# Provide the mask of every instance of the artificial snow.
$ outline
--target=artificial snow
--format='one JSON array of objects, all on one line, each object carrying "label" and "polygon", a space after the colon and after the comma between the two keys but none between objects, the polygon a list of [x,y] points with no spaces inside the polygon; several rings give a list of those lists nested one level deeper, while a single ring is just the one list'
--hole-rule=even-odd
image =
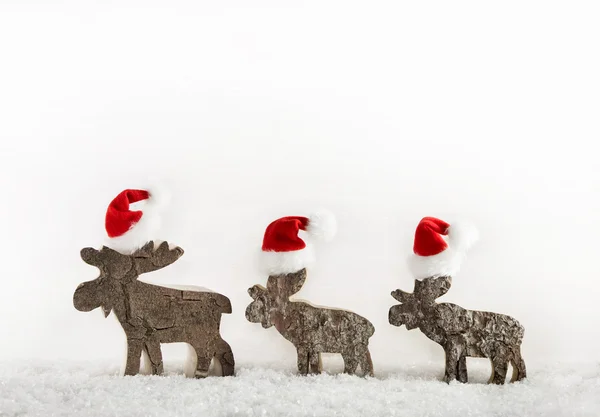
[{"label": "artificial snow", "polygon": [[293,369],[282,366],[238,365],[235,377],[211,377],[201,380],[186,378],[179,367],[168,365],[164,376],[150,376],[120,377],[118,364],[45,362],[36,364],[0,363],[0,416],[204,416],[403,416],[412,417],[425,416],[448,417],[457,416],[517,417],[537,416],[600,417],[600,365],[558,365],[529,370],[529,378],[523,382],[498,386],[484,384],[489,376],[489,364],[469,365],[471,383],[467,384],[453,383],[449,385],[440,381],[442,370],[439,363],[379,371],[376,378],[365,378],[333,372],[315,376],[298,377]]}]

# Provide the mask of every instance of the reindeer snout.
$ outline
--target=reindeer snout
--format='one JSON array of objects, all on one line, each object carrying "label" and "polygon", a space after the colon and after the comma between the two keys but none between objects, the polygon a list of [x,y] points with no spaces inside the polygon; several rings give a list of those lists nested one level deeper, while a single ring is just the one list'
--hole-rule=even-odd
[{"label": "reindeer snout", "polygon": [[91,311],[96,308],[100,306],[101,302],[99,298],[98,287],[97,281],[90,281],[79,284],[73,295],[73,304],[76,309],[80,311],[86,312]]},{"label": "reindeer snout", "polygon": [[80,283],[82,284],[79,284],[73,296],[73,304],[76,309],[80,311],[88,311],[90,310],[86,308],[86,299],[84,295],[82,294],[82,290],[84,290],[85,283]]},{"label": "reindeer snout", "polygon": [[399,311],[400,307],[399,305],[395,305],[390,308],[388,316],[388,320],[391,325],[397,326],[401,326],[405,323],[403,322],[401,312]]},{"label": "reindeer snout", "polygon": [[90,265],[94,266],[98,266],[99,265],[98,258],[98,251],[93,248],[89,247],[85,247],[87,248],[83,248],[80,252],[80,255],[83,261]]}]

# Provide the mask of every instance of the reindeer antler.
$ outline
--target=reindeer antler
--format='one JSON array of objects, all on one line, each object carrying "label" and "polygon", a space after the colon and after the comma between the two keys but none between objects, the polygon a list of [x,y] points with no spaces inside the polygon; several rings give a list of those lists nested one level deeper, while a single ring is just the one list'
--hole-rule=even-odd
[{"label": "reindeer antler", "polygon": [[149,241],[142,247],[136,250],[132,255],[133,257],[140,258],[147,258],[151,256],[154,251],[154,241]]},{"label": "reindeer antler", "polygon": [[391,296],[401,303],[405,303],[410,301],[413,297],[414,299],[414,294],[403,291],[399,289],[397,289],[391,293]]},{"label": "reindeer antler", "polygon": [[257,299],[259,295],[266,293],[267,290],[263,287],[259,285],[255,285],[247,290],[252,299],[256,300]]},{"label": "reindeer antler", "polygon": [[132,255],[138,274],[146,273],[160,269],[173,263],[182,256],[184,252],[182,248],[176,247],[173,249],[169,249],[168,242],[165,241],[160,244],[156,250],[154,250],[154,242],[150,241],[134,253]]}]

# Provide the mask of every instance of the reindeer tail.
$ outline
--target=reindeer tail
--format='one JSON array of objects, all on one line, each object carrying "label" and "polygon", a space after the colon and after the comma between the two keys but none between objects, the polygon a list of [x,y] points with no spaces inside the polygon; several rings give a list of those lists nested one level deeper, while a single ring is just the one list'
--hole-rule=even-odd
[{"label": "reindeer tail", "polygon": [[232,313],[232,309],[230,300],[226,296],[216,293],[215,292],[214,297],[214,298],[216,302],[219,307],[219,311],[223,314],[230,314]]},{"label": "reindeer tail", "polygon": [[367,329],[367,330],[366,334],[369,339],[374,333],[375,331],[375,329],[373,325],[370,321],[366,320],[365,321],[365,325]]}]

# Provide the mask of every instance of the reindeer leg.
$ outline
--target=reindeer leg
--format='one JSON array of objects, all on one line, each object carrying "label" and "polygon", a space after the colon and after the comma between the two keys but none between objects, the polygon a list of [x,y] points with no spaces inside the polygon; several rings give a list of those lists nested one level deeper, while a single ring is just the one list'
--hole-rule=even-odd
[{"label": "reindeer leg", "polygon": [[467,383],[468,381],[468,376],[466,360],[466,356],[464,354],[459,357],[457,370],[458,378],[457,378],[459,382],[463,383]]},{"label": "reindeer leg", "polygon": [[449,343],[449,346],[445,348],[446,360],[445,372],[444,381],[448,383],[452,381],[458,379],[456,374],[458,365],[459,355],[458,348],[454,343]]},{"label": "reindeer leg", "polygon": [[372,377],[374,376],[372,359],[369,351],[368,348],[367,348],[360,358],[360,367],[365,377],[368,376]]},{"label": "reindeer leg", "polygon": [[522,380],[526,377],[526,368],[525,363],[521,355],[520,348],[521,347],[517,347],[513,352],[513,357],[512,361],[513,369],[513,374],[510,382],[514,382]]},{"label": "reindeer leg", "polygon": [[151,365],[151,371],[153,375],[159,375],[163,373],[163,363],[162,354],[160,346],[160,342],[156,341],[146,341],[144,348],[149,358]]},{"label": "reindeer leg", "polygon": [[216,353],[215,355],[221,366],[223,376],[231,376],[234,374],[235,362],[234,358],[233,353],[230,346],[227,342],[221,339],[216,342]]},{"label": "reindeer leg", "polygon": [[312,374],[320,374],[322,371],[322,365],[321,361],[320,354],[319,352],[314,352],[314,351],[309,353],[309,372]]},{"label": "reindeer leg", "polygon": [[491,384],[493,382],[495,374],[495,367],[494,362],[491,358],[490,360],[491,364],[491,375],[488,381],[488,384]]},{"label": "reindeer leg", "polygon": [[306,375],[308,374],[309,362],[309,357],[308,350],[302,347],[297,347],[297,362],[298,372],[302,375]]},{"label": "reindeer leg", "polygon": [[344,369],[344,373],[350,374],[352,375],[356,373],[356,370],[359,364],[359,361],[354,352],[344,352],[346,353],[342,353],[342,355],[344,362],[345,367]]},{"label": "reindeer leg", "polygon": [[492,359],[493,366],[493,370],[494,368],[492,379],[492,383],[496,384],[501,385],[505,383],[508,365],[508,361],[507,361],[502,357],[497,357],[497,356]]},{"label": "reindeer leg", "polygon": [[143,341],[139,339],[135,339],[127,338],[127,357],[124,375],[135,375],[139,373],[140,369],[140,363],[143,346]]},{"label": "reindeer leg", "polygon": [[198,355],[197,367],[196,368],[195,373],[195,377],[198,378],[203,378],[207,377],[209,373],[209,369],[211,362],[212,358]]},{"label": "reindeer leg", "polygon": [[195,352],[197,357],[197,361],[195,373],[195,378],[203,378],[207,377],[209,373],[209,369],[213,355],[213,352],[208,352],[205,345],[201,345],[198,343],[191,344]]}]

